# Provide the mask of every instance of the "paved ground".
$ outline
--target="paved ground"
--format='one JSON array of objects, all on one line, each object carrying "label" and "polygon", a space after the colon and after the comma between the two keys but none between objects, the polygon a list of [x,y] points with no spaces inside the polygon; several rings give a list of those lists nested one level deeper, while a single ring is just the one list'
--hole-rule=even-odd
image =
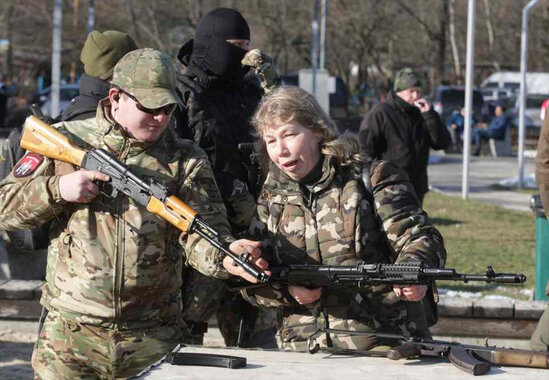
[{"label": "paved ground", "polygon": [[[521,211],[530,212],[530,194],[513,191],[496,190],[493,186],[498,184],[503,180],[518,178],[518,163],[516,157],[503,157],[495,158],[483,156],[481,157],[471,157],[469,168],[469,198]],[[449,195],[462,197],[462,177],[463,165],[461,155],[437,156],[428,167],[430,185],[432,189]],[[535,169],[534,158],[525,158],[524,175],[532,174]]]}]

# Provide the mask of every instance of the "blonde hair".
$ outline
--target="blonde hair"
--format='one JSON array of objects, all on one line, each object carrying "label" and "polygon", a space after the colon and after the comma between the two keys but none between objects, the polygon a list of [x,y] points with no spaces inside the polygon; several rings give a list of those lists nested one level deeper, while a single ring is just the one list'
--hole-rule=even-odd
[{"label": "blonde hair", "polygon": [[359,144],[355,137],[348,135],[337,136],[335,123],[320,106],[314,96],[299,87],[291,86],[281,86],[263,97],[252,120],[252,124],[260,138],[259,150],[264,164],[268,159],[265,144],[262,138],[264,131],[275,124],[296,121],[301,125],[311,130],[316,136],[320,137],[320,152],[327,155],[331,155],[337,158],[341,164],[349,164],[360,160],[359,153]]}]

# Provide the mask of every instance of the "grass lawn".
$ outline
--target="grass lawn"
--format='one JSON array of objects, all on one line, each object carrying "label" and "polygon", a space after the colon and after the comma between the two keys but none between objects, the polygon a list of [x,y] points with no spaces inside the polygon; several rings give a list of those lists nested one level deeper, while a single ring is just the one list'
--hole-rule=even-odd
[{"label": "grass lawn", "polygon": [[527,281],[524,286],[502,286],[484,285],[478,282],[465,285],[455,285],[448,282],[440,282],[439,286],[444,288],[473,290],[493,294],[501,294],[524,299],[529,297],[519,293],[522,289],[534,289],[534,280],[536,245],[536,223],[535,218],[532,214],[510,210],[472,200],[465,201],[460,198],[447,196],[431,191],[425,196],[424,207],[432,222],[443,235],[447,252],[447,260],[446,267],[453,268],[462,273],[484,273],[487,265],[492,265],[496,272],[524,273],[527,277]]}]

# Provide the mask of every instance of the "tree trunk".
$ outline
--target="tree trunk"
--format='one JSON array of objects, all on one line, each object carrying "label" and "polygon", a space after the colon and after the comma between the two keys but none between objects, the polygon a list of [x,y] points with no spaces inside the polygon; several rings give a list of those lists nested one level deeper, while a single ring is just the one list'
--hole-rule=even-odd
[{"label": "tree trunk", "polygon": [[457,83],[461,85],[462,81],[461,65],[457,43],[455,35],[455,0],[450,0],[449,7],[449,35],[452,52],[453,61],[455,78]]},{"label": "tree trunk", "polygon": [[492,21],[491,13],[490,9],[489,0],[484,0],[484,5],[486,21],[486,25],[488,37],[488,49],[491,61],[496,71],[500,71],[500,64],[496,61],[494,51],[494,37]]},{"label": "tree trunk", "polygon": [[4,82],[12,80],[13,72],[13,41],[14,43],[13,34],[13,15],[15,10],[15,6],[13,2],[11,2],[6,13],[6,37],[8,41],[8,45],[5,57],[5,61],[4,72],[6,75]]},{"label": "tree trunk", "polygon": [[449,0],[443,0],[441,3],[439,21],[439,28],[437,48],[437,59],[436,63],[437,71],[437,76],[436,81],[439,83],[443,81],[445,76],[445,66],[444,68],[446,45],[447,45],[446,30],[446,24],[449,17]]}]

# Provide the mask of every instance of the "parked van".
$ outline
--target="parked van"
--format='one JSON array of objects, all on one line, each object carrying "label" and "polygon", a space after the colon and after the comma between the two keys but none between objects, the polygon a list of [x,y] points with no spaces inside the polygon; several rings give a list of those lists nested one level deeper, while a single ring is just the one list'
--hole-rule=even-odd
[{"label": "parked van", "polygon": [[[482,83],[480,87],[503,88],[511,90],[516,94],[518,94],[520,89],[521,76],[521,72],[496,72],[487,77]],[[526,73],[526,85],[528,94],[549,94],[549,73],[535,72]]]}]

